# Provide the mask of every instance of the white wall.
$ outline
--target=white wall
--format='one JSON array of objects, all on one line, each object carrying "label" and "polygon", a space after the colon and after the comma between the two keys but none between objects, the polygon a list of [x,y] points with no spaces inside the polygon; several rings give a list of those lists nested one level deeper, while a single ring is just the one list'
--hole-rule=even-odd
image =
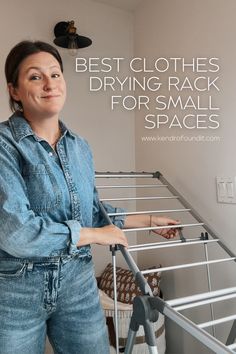
[{"label": "white wall", "polygon": [[[236,72],[235,65],[236,53],[235,40],[236,34],[235,17],[236,3],[232,0],[225,2],[218,0],[190,1],[186,0],[168,1],[147,0],[140,5],[136,12],[135,21],[135,56],[146,57],[151,63],[153,59],[160,57],[184,57],[188,59],[194,57],[218,57],[220,61],[220,92],[214,93],[220,108],[221,126],[214,134],[220,136],[221,142],[141,142],[141,136],[196,135],[202,132],[163,128],[151,130],[144,129],[143,112],[136,112],[136,170],[160,170],[199,212],[218,232],[227,245],[234,251],[236,250],[235,233],[235,221],[236,205],[218,204],[216,200],[215,181],[215,176],[236,176],[236,165],[234,159],[234,152],[236,148],[235,132],[236,128],[235,116],[236,108]],[[205,280],[205,269],[196,271],[187,271],[164,274],[163,279],[164,293],[167,299],[207,290]],[[157,262],[164,264],[175,264],[204,259],[204,253],[197,249],[184,248],[184,251],[163,252],[139,256],[139,262],[143,265],[150,265]],[[168,352],[175,354],[195,354],[203,351],[203,347],[199,345],[188,336],[169,324],[168,331]],[[221,288],[233,283],[235,268],[231,266],[219,266],[213,268],[213,288]],[[209,309],[204,308],[203,311],[198,311],[192,314],[197,322],[204,322],[204,318],[209,315]],[[225,313],[235,313],[235,305],[232,301],[228,306],[224,306]],[[216,330],[221,339],[225,340],[226,336],[225,327],[221,326]],[[216,318],[221,312],[222,308],[216,306]],[[214,249],[210,254],[214,258],[219,255]],[[204,134],[213,134],[208,130]]]},{"label": "white wall", "polygon": [[[52,43],[54,38],[53,29],[56,22],[74,20],[80,34],[92,38],[93,46],[79,50],[78,57],[132,57],[133,45],[133,15],[129,12],[114,8],[108,5],[88,0],[71,0],[64,2],[42,0],[41,2],[25,0],[20,3],[16,0],[10,0],[1,4],[1,12],[0,16],[1,24],[0,38],[1,44],[1,51],[0,64],[1,68],[0,77],[2,89],[0,94],[1,98],[1,115],[0,120],[6,120],[10,114],[8,103],[4,73],[4,64],[7,53],[18,41],[25,39],[38,39]],[[115,170],[134,170],[134,113],[122,112],[118,109],[111,113],[109,95],[103,92],[89,92],[89,73],[75,73],[75,58],[69,56],[66,49],[58,48],[63,57],[64,67],[64,73],[67,84],[68,98],[62,116],[63,120],[73,129],[87,139],[91,145],[93,150],[96,170],[100,171]],[[94,251],[97,270],[98,274],[110,259],[110,254],[107,248],[99,247]]]}]

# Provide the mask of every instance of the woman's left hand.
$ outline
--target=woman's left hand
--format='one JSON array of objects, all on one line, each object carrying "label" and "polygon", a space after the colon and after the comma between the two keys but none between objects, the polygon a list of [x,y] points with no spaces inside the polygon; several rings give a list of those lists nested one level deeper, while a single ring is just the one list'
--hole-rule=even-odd
[{"label": "woman's left hand", "polygon": [[180,224],[181,223],[177,220],[172,219],[167,217],[160,217],[152,215],[150,216],[149,225],[147,226],[153,227],[164,226],[177,225],[177,227],[175,228],[167,228],[152,230],[151,231],[164,237],[165,238],[170,239],[175,237],[179,235],[179,231],[178,224]]},{"label": "woman's left hand", "polygon": [[[180,223],[180,221],[166,217],[162,217],[154,215],[130,215],[126,217],[124,227],[127,228],[157,227],[160,226],[168,226],[165,228],[161,229],[151,230],[151,231],[164,237],[168,239],[173,238],[179,235],[179,230],[178,226]],[[170,225],[176,225],[176,228],[169,228]]]}]

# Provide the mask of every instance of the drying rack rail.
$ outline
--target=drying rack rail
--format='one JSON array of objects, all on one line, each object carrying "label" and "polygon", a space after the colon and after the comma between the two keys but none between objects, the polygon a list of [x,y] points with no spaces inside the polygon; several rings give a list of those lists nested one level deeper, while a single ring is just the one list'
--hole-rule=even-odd
[{"label": "drying rack rail", "polygon": [[[223,289],[212,290],[210,265],[220,264],[236,261],[236,256],[225,244],[220,237],[184,198],[164,177],[160,172],[96,172],[97,181],[107,179],[111,181],[116,180],[115,184],[96,184],[99,193],[105,190],[125,190],[126,194],[128,189],[139,191],[143,189],[148,192],[151,188],[155,190],[155,195],[138,197],[112,197],[100,199],[100,206],[107,221],[110,225],[112,216],[165,213],[188,213],[194,218],[195,222],[180,224],[181,229],[193,228],[198,231],[200,237],[188,238],[184,237],[180,230],[180,239],[132,245],[126,249],[120,245],[111,246],[113,270],[115,309],[116,347],[117,354],[119,353],[119,343],[117,307],[116,265],[116,252],[120,251],[134,275],[136,282],[141,290],[142,296],[135,298],[127,343],[125,349],[125,354],[131,354],[138,328],[143,324],[149,352],[153,354],[158,354],[151,322],[157,321],[159,311],[214,352],[220,354],[235,353],[236,345],[235,341],[236,335],[236,314],[215,319],[213,304],[218,302],[236,298],[236,286]],[[208,287],[207,292],[165,301],[158,297],[153,297],[151,289],[143,275],[154,272],[163,272],[180,270],[186,268],[193,268],[206,265]],[[205,260],[200,262],[194,262],[141,271],[132,257],[132,252],[137,252],[158,249],[168,249],[176,247],[191,247],[203,245]],[[107,213],[104,207],[105,202],[129,202],[169,200],[178,200],[182,207],[170,209],[150,209],[138,211],[137,210],[117,213]],[[210,305],[211,320],[203,323],[196,324],[180,312],[180,311],[204,305]],[[225,344],[217,339],[215,333],[215,325],[234,321]],[[226,254],[224,258],[209,259],[208,247],[214,244],[218,245]],[[128,229],[123,229],[128,238],[129,233],[149,231],[165,228],[164,226],[147,227]],[[167,190],[172,195],[162,196],[156,194],[161,189]],[[144,178],[153,182],[144,184],[139,181]],[[208,333],[205,329],[212,327],[212,334]],[[125,179],[129,180],[128,184],[122,184]]]}]

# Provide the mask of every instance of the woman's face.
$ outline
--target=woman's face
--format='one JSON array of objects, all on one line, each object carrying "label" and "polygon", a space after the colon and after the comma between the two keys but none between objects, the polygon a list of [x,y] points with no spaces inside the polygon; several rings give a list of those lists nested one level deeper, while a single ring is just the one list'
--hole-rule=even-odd
[{"label": "woman's face", "polygon": [[32,120],[37,119],[56,117],[58,118],[59,113],[63,107],[66,96],[66,84],[58,62],[54,56],[46,52],[38,52],[40,53],[33,54],[24,59],[20,65],[19,69],[18,84],[16,88],[9,84],[9,90],[12,97],[17,101],[21,101],[25,117]]}]

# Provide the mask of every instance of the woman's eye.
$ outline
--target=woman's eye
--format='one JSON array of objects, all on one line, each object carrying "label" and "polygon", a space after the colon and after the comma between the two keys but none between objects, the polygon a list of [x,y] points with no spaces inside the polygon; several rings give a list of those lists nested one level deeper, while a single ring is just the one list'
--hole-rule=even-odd
[{"label": "woman's eye", "polygon": [[30,78],[30,80],[40,80],[41,77],[38,75],[32,75]]},{"label": "woman's eye", "polygon": [[52,74],[52,77],[55,78],[59,78],[60,76],[60,74],[56,73]]}]

